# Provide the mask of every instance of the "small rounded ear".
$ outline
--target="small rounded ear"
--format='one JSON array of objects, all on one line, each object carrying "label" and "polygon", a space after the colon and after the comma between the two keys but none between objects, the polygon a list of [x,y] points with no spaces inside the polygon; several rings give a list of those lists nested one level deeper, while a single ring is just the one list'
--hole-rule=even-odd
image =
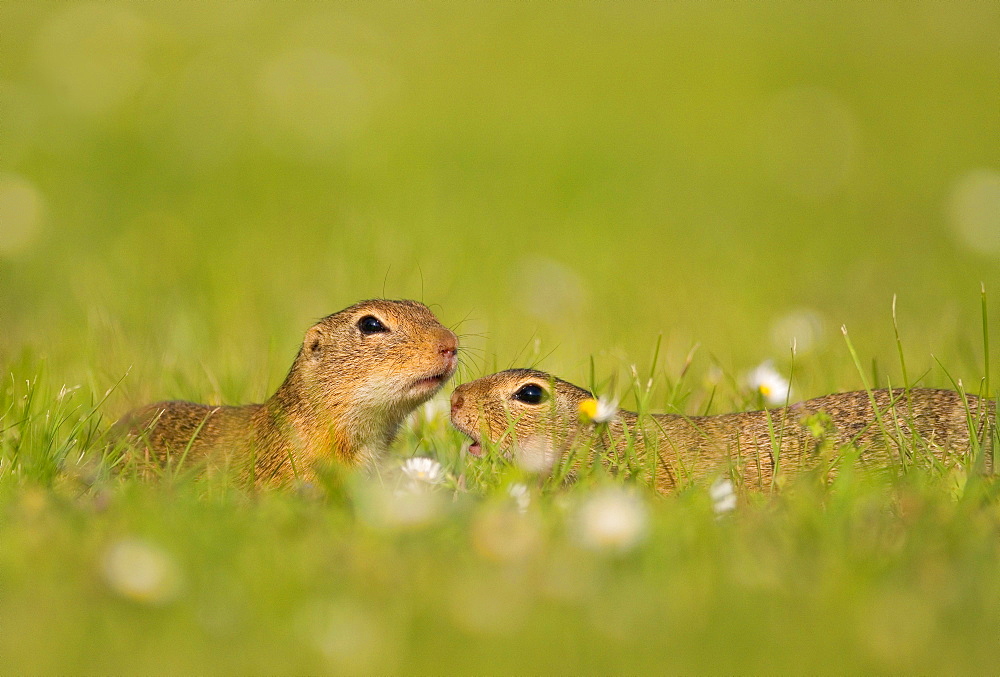
[{"label": "small rounded ear", "polygon": [[303,341],[303,351],[307,357],[317,357],[323,352],[323,337],[322,332],[319,327],[314,326],[307,331]]}]

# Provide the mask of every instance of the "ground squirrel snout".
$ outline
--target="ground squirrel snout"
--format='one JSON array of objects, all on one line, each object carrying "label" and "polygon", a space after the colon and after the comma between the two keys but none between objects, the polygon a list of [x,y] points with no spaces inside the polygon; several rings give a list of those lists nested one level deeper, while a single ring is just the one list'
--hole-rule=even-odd
[{"label": "ground squirrel snout", "polygon": [[[827,466],[834,473],[839,452],[849,444],[859,449],[861,462],[880,464],[951,464],[967,460],[974,449],[982,450],[981,461],[987,469],[992,467],[992,449],[996,436],[996,402],[947,390],[926,389],[857,391],[827,395],[777,409],[708,416],[644,415],[622,410],[598,427],[581,419],[580,404],[594,396],[586,390],[537,370],[517,369],[500,372],[457,387],[451,398],[451,420],[457,429],[471,438],[469,453],[480,456],[484,439],[508,453],[520,449],[543,449],[554,455],[593,450],[608,452],[609,458],[622,458],[630,446],[643,468],[656,467],[651,481],[666,492],[693,480],[729,471],[748,488],[770,487],[777,474]],[[653,466],[641,460],[655,453]]]},{"label": "ground squirrel snout", "polygon": [[131,411],[116,424],[117,433],[123,434],[152,461],[179,460],[204,461],[211,465],[227,464],[239,474],[256,482],[284,481],[297,477],[311,477],[315,463],[332,458],[354,466],[370,463],[389,446],[405,416],[436,393],[457,369],[458,336],[442,325],[427,307],[415,301],[366,300],[326,317],[307,330],[299,350],[283,383],[264,404],[215,407],[179,401],[159,402]]}]

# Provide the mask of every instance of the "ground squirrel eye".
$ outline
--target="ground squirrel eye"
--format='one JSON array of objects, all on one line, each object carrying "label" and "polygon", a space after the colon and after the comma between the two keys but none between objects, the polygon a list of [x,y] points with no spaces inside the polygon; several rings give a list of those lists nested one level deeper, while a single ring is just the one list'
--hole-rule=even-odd
[{"label": "ground squirrel eye", "polygon": [[529,404],[539,404],[546,398],[546,392],[540,385],[532,383],[528,383],[519,388],[513,395],[513,399]]},{"label": "ground squirrel eye", "polygon": [[380,320],[373,316],[369,315],[363,317],[358,321],[357,325],[362,334],[368,335],[378,333],[388,332],[389,330]]}]

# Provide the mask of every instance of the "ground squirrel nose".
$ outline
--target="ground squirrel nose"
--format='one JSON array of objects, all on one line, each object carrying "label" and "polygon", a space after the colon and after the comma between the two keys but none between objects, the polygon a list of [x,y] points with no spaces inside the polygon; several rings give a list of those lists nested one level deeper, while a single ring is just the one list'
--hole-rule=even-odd
[{"label": "ground squirrel nose", "polygon": [[448,332],[447,336],[442,339],[439,345],[439,351],[442,355],[451,356],[456,355],[458,346],[457,338],[454,333]]},{"label": "ground squirrel nose", "polygon": [[453,412],[461,408],[464,403],[464,399],[462,395],[456,390],[453,394],[451,398],[451,408]]}]

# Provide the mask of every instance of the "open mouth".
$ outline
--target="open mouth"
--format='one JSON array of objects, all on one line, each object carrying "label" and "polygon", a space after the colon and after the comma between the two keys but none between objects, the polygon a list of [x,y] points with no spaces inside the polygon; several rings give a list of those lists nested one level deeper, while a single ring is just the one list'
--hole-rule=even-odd
[{"label": "open mouth", "polygon": [[419,379],[411,385],[411,389],[420,391],[430,389],[438,388],[447,380],[450,375],[450,370],[445,370],[431,376]]},{"label": "open mouth", "polygon": [[474,439],[473,439],[471,443],[468,448],[468,452],[472,455],[476,457],[481,457],[483,452],[480,442]]}]

